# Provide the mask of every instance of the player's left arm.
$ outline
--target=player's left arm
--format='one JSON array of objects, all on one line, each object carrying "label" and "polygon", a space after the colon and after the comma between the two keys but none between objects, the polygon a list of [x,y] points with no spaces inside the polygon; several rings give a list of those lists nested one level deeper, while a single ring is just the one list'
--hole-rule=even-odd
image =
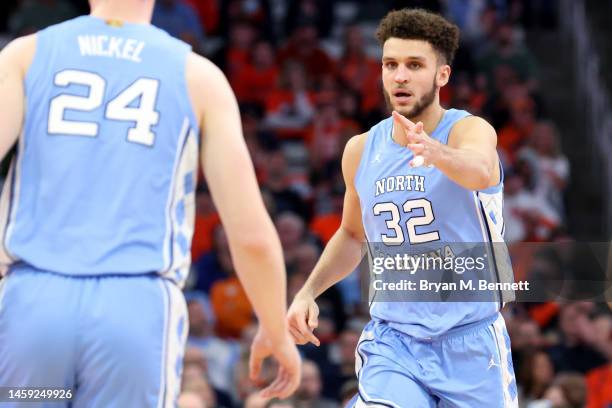
[{"label": "player's left arm", "polygon": [[476,116],[468,116],[455,124],[450,132],[447,145],[441,144],[439,158],[433,164],[452,180],[463,187],[472,190],[482,190],[495,185],[499,183],[500,179],[499,159],[496,151],[497,137],[495,130],[486,120]]},{"label": "player's left arm", "polygon": [[419,122],[415,124],[408,119],[394,112],[393,116],[405,130],[408,143],[407,147],[412,150],[415,156],[422,156],[426,165],[433,165],[439,169],[449,178],[466,189],[473,190],[481,190],[497,184],[500,180],[499,159],[496,151],[497,137],[494,128],[485,120],[476,116],[470,116],[460,120],[453,126],[446,145],[428,136],[423,130],[423,124]]},{"label": "player's left arm", "polygon": [[0,53],[0,160],[2,160],[17,140],[22,128],[25,110],[25,99],[24,82],[25,74],[34,56],[36,39],[35,35],[30,35],[25,37],[19,38],[9,43]]}]

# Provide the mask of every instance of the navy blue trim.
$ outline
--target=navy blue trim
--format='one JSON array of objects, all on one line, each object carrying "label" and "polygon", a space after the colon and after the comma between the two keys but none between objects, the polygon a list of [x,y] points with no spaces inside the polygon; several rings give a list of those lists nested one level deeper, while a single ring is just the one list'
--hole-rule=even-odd
[{"label": "navy blue trim", "polygon": [[7,216],[5,229],[4,230],[2,243],[5,252],[14,263],[17,260],[12,255],[9,250],[8,246],[8,231],[11,224],[11,217],[14,205],[15,195],[16,176],[19,159],[19,148],[17,144],[11,166],[12,170],[11,174],[8,211]]},{"label": "navy blue trim", "polygon": [[[370,301],[369,296],[369,286],[370,282],[369,282],[371,278],[370,273],[368,273],[368,288],[367,292],[368,302],[368,310],[371,309],[372,305],[375,301],[376,296],[378,292],[379,291],[375,291],[374,294],[372,301]],[[372,250],[370,246],[370,242],[366,235],[366,246],[368,253],[369,259],[374,259],[374,257],[372,253]],[[370,272],[369,267],[369,261],[368,264],[368,272]]]},{"label": "navy blue trim", "polygon": [[161,283],[166,293],[168,301],[167,304],[167,320],[166,333],[163,333],[163,338],[162,351],[165,351],[164,356],[162,356],[164,363],[162,367],[162,375],[164,380],[163,385],[163,389],[162,400],[164,406],[167,397],[168,389],[168,380],[167,376],[169,355],[168,349],[169,343],[169,336],[172,331],[170,327],[171,317],[171,294],[168,288],[167,288],[165,280],[161,278]]},{"label": "navy blue trim", "polygon": [[482,190],[478,190],[478,192],[481,192],[487,194],[494,194],[498,193],[502,190],[504,182],[504,174],[503,167],[501,163],[502,162],[498,160],[498,164],[500,171],[500,179],[498,183],[496,185],[488,187]]},{"label": "navy blue trim", "polygon": [[374,338],[370,339],[365,339],[361,340],[356,347],[356,351],[358,355],[361,359],[362,361],[361,368],[357,374],[356,372],[357,377],[359,378],[360,373],[364,370],[366,361],[367,361],[366,357],[361,353],[360,348],[363,344],[367,342],[371,342],[375,340]]},{"label": "navy blue trim", "polygon": [[358,396],[364,403],[369,404],[374,404],[383,406],[391,408],[397,408],[392,405],[390,405],[384,402],[374,401],[366,400],[368,399],[364,398],[361,392],[361,390],[358,390]]},{"label": "navy blue trim", "polygon": [[[483,218],[482,222],[483,221],[488,238],[488,242],[491,253],[493,265],[497,282],[501,282],[499,272],[497,267],[497,263],[495,255],[495,251],[493,246],[493,242],[487,219],[483,205],[477,192],[476,194],[477,196],[481,214]],[[503,309],[503,295],[501,289],[498,289],[499,299],[499,310]]]}]

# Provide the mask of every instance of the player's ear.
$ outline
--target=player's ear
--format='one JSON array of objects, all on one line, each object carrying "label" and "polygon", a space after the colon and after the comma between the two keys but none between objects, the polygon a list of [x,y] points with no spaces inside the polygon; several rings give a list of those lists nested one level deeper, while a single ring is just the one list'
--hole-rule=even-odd
[{"label": "player's ear", "polygon": [[451,68],[448,64],[443,64],[438,67],[436,75],[436,86],[441,87],[445,86],[448,82],[450,77],[451,72]]}]

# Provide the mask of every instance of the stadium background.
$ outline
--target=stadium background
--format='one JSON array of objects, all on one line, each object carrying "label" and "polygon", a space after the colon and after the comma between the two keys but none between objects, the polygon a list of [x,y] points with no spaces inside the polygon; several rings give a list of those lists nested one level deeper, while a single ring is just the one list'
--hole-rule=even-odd
[{"label": "stadium background", "polygon": [[[324,246],[340,223],[343,189],[339,160],[347,139],[370,128],[387,114],[380,86],[380,49],[373,36],[378,21],[388,10],[413,5],[440,12],[461,27],[462,37],[450,84],[440,92],[443,106],[466,109],[489,120],[497,128],[499,153],[505,170],[505,202],[506,238],[512,250],[525,242],[607,241],[612,230],[610,203],[612,166],[606,159],[612,155],[612,129],[609,105],[610,68],[607,20],[612,16],[612,2],[549,0],[337,1],[329,0],[157,0],[153,23],[191,44],[196,51],[210,58],[225,71],[240,102],[244,132],[264,196],[281,238],[288,271],[289,301],[305,280]],[[190,336],[185,358],[181,407],[223,407],[336,408],[355,392],[354,351],[361,329],[367,320],[367,309],[360,300],[359,277],[355,274],[326,292],[319,300],[321,347],[301,346],[305,360],[302,384],[294,398],[286,401],[260,401],[247,375],[248,345],[254,333],[252,310],[233,270],[224,234],[204,182],[200,182],[192,270],[186,291],[190,316]],[[510,336],[521,407],[612,407],[612,318],[606,306],[589,302],[564,303],[514,303],[503,309]],[[0,2],[0,48],[11,39],[89,11],[86,0],[12,0]],[[514,260],[522,269],[533,267],[534,260],[516,256]]]}]

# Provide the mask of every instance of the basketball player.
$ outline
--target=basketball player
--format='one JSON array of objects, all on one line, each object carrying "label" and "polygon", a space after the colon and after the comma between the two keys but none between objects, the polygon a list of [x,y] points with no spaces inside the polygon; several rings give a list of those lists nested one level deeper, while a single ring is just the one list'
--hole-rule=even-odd
[{"label": "basketball player", "polygon": [[[496,132],[487,122],[464,111],[441,108],[438,91],[448,83],[453,57],[458,45],[458,28],[439,16],[422,10],[405,9],[389,13],[380,23],[376,36],[383,47],[382,77],[386,99],[394,111],[392,116],[373,126],[368,132],[354,137],[347,143],[342,160],[346,189],[341,227],[329,242],[311,275],[290,306],[288,316],[290,329],[297,343],[320,343],[312,331],[317,327],[318,309],[314,299],[354,270],[362,259],[362,243],[391,242],[413,249],[424,243],[447,242],[488,242],[501,239],[501,210],[502,176],[496,150]],[[516,386],[511,361],[509,340],[497,302],[373,302],[370,309],[372,320],[364,329],[356,352],[359,392],[350,405],[357,407],[488,407],[517,406]],[[380,183],[391,189],[377,190],[377,181],[393,178],[394,183]]]},{"label": "basketball player", "polygon": [[92,13],[13,41],[0,53],[0,158],[17,142],[17,153],[2,194],[2,257],[11,265],[0,289],[0,387],[57,387],[72,390],[74,407],[173,407],[180,389],[183,350],[188,326],[185,303],[181,290],[189,268],[194,218],[194,193],[199,152],[209,186],[226,231],[237,270],[262,325],[252,345],[251,370],[255,377],[265,356],[273,356],[280,364],[277,378],[262,394],[267,397],[286,397],[299,385],[300,359],[285,322],[285,277],[280,243],[263,204],[242,134],[237,102],[223,74],[211,63],[191,52],[188,46],[150,25],[154,0],[91,0]]}]

